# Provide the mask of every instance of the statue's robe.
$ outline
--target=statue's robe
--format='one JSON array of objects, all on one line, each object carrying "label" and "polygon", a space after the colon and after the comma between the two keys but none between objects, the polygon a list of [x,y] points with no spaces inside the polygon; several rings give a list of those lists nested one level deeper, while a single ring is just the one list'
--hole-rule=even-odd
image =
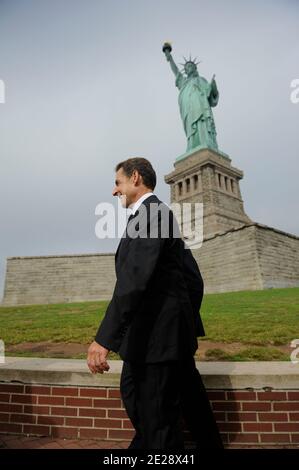
[{"label": "statue's robe", "polygon": [[176,77],[176,85],[180,91],[178,100],[179,102],[180,112],[188,142],[187,151],[199,145],[217,149],[216,132],[212,110],[211,107],[217,106],[219,95],[216,86],[214,87],[204,78],[199,76],[185,77],[182,73],[178,73]]}]

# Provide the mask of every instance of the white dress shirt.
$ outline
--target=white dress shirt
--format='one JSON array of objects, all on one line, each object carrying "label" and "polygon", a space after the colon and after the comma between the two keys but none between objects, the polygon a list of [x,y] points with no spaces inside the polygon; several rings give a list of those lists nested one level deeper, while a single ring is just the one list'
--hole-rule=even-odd
[{"label": "white dress shirt", "polygon": [[144,194],[134,203],[129,208],[131,209],[133,216],[137,210],[140,206],[144,200],[145,200],[149,197],[153,195],[153,192],[149,192]]}]

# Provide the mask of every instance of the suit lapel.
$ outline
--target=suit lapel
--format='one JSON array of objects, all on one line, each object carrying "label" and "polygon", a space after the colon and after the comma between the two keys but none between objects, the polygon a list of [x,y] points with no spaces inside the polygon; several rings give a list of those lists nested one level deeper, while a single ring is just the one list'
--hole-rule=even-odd
[{"label": "suit lapel", "polygon": [[[128,225],[131,219],[135,216],[131,214],[128,220],[128,222],[126,226],[126,228],[122,236],[118,246],[115,255],[115,267],[117,267],[120,250],[123,245],[127,240],[128,242],[128,237],[126,236],[127,228]],[[141,203],[145,205],[147,205],[146,206],[152,203],[157,202],[155,203],[160,203],[160,202],[156,195],[152,194],[154,195],[150,196]],[[138,213],[134,214],[137,215],[137,214]]]},{"label": "suit lapel", "polygon": [[128,221],[125,229],[118,245],[117,250],[115,254],[115,264],[116,264],[118,256],[120,249],[121,246],[124,241],[127,237],[126,238],[126,233],[128,225],[131,219],[135,217],[133,216],[135,215],[131,214],[128,219]]}]

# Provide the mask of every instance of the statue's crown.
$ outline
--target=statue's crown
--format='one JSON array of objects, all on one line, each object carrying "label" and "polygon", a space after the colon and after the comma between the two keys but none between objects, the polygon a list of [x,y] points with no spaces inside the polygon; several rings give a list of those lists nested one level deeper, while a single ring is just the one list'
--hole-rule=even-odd
[{"label": "statue's crown", "polygon": [[187,59],[183,56],[184,61],[185,61],[184,63],[180,63],[180,65],[184,66],[188,63],[191,63],[195,65],[196,66],[202,61],[196,62],[197,58],[196,56],[193,60],[191,57],[191,53],[189,56],[189,59]]}]

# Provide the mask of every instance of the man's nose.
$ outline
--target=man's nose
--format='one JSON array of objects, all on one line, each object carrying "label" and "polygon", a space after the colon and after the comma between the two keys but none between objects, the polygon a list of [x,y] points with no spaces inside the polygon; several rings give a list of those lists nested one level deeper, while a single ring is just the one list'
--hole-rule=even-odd
[{"label": "man's nose", "polygon": [[117,188],[115,187],[114,186],[112,193],[113,196],[117,196],[118,192],[119,192]]}]

